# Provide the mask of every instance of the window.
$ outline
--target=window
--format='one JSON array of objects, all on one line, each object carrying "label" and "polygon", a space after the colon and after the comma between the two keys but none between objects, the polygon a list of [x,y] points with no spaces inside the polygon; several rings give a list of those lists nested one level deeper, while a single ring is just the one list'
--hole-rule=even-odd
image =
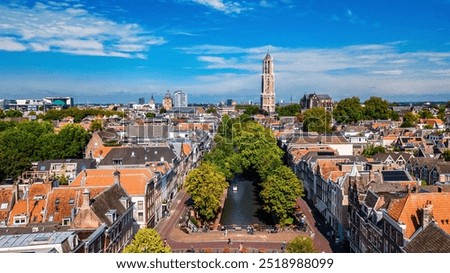
[{"label": "window", "polygon": [[26,224],[26,217],[25,215],[21,216],[23,215],[19,216],[14,216],[14,225],[22,225]]},{"label": "window", "polygon": [[71,222],[71,219],[69,218],[63,218],[62,223],[63,226],[69,226]]},{"label": "window", "polygon": [[72,205],[74,204],[74,199],[73,198],[69,200],[69,204]]},{"label": "window", "polygon": [[143,210],[143,201],[138,201],[137,206],[138,204],[138,210]]},{"label": "window", "polygon": [[1,209],[3,210],[8,208],[8,203],[1,203],[0,208]]},{"label": "window", "polygon": [[144,221],[143,216],[143,212],[138,212],[138,221],[140,222]]}]

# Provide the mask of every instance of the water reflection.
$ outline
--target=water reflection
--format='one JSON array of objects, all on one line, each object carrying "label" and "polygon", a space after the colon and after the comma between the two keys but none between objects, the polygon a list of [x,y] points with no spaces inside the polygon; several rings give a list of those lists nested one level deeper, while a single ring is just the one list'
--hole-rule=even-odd
[{"label": "water reflection", "polygon": [[[227,194],[227,198],[224,205],[224,210],[220,221],[222,225],[232,225],[234,224],[239,225],[262,224],[270,224],[266,216],[263,212],[258,200],[258,197],[255,183],[240,176],[236,176],[230,183]],[[233,190],[233,187],[237,187],[237,190]]]}]

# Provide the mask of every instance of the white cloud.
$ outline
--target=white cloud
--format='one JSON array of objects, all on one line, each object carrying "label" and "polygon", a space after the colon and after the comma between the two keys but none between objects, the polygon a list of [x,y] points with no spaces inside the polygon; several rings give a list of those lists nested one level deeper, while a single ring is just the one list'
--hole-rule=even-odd
[{"label": "white cloud", "polygon": [[13,51],[24,51],[28,48],[19,42],[15,39],[10,37],[0,37],[0,50]]},{"label": "white cloud", "polygon": [[216,10],[221,11],[227,14],[237,13],[238,14],[245,10],[245,8],[241,6],[238,2],[231,1],[215,0],[189,0],[192,2],[202,5],[207,6]]},{"label": "white cloud", "polygon": [[372,95],[384,96],[421,95],[431,92],[450,95],[450,87],[448,83],[450,60],[450,52],[406,52],[398,50],[399,44],[390,43],[388,44],[378,44],[356,45],[337,48],[283,48],[272,46],[265,46],[250,48],[233,47],[217,45],[202,45],[182,49],[189,54],[198,55],[198,59],[203,63],[203,68],[214,75],[198,79],[197,91],[203,88],[202,82],[213,82],[207,79],[215,79],[214,85],[219,91],[221,85],[227,86],[230,78],[223,78],[223,69],[240,70],[239,81],[244,84],[236,89],[248,90],[252,89],[257,98],[262,61],[269,47],[274,60],[277,91],[277,97],[287,99],[291,94],[298,96],[312,91],[328,93],[337,98],[355,95],[365,97]]},{"label": "white cloud", "polygon": [[37,2],[31,7],[23,6],[18,4],[0,5],[0,36],[13,37],[16,38],[1,38],[6,40],[0,46],[0,50],[12,51],[16,50],[51,51],[82,55],[107,56],[130,58],[145,58],[146,54],[151,46],[160,45],[166,43],[165,38],[153,35],[138,24],[114,21],[100,14],[92,12],[90,8],[73,2],[50,2],[44,3]]}]

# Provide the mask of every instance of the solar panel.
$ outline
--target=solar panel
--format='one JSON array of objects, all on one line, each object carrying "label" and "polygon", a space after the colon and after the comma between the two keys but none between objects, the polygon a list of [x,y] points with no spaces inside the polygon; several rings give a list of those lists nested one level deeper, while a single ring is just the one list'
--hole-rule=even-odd
[{"label": "solar panel", "polygon": [[408,181],[410,180],[406,172],[404,171],[382,171],[383,179],[386,182],[391,182],[404,181]]}]

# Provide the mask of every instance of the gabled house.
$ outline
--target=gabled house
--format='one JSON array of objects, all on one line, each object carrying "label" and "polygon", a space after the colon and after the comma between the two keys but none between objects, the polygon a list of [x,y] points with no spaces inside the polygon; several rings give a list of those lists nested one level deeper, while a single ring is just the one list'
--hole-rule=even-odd
[{"label": "gabled house", "polygon": [[406,164],[410,159],[413,155],[409,153],[403,152],[397,153],[392,152],[388,153],[378,153],[373,156],[373,160],[383,163],[386,167],[391,168],[405,168]]},{"label": "gabled house", "polygon": [[157,208],[155,198],[155,187],[158,183],[158,179],[157,170],[153,171],[149,168],[131,168],[129,169],[122,169],[114,171],[110,169],[102,169],[88,170],[84,173],[80,174],[71,185],[71,187],[79,188],[88,187],[95,189],[95,187],[107,187],[116,183],[120,184],[130,197],[133,204],[133,216],[136,220],[137,224],[142,228],[147,227],[154,227],[156,223],[158,212],[159,214],[158,220],[162,215],[162,207]]},{"label": "gabled house", "polygon": [[113,253],[121,252],[126,245],[129,244],[134,234],[134,230],[133,225],[134,221],[133,214],[133,204],[125,191],[119,184],[115,184],[107,188],[92,199],[89,188],[85,188],[82,193],[82,201],[71,225],[72,229],[89,231],[90,235],[84,241],[83,249],[78,252],[98,253],[100,252]]},{"label": "gabled house", "polygon": [[383,253],[395,253],[402,252],[402,250],[411,240],[416,232],[420,232],[420,228],[425,229],[430,223],[435,222],[445,233],[450,234],[450,193],[446,192],[440,192],[436,193],[411,193],[403,198],[391,203],[387,209],[383,213]]},{"label": "gabled house", "polygon": [[450,184],[450,162],[446,161],[440,161],[442,162],[438,162],[431,168],[430,173],[430,179],[429,184],[437,184],[435,183],[444,184]]},{"label": "gabled house", "polygon": [[8,226],[15,227],[20,226],[35,225],[39,224],[43,222],[47,196],[51,189],[52,185],[49,183],[41,183],[37,182],[32,184],[25,187],[24,193],[22,198],[16,202],[10,212],[9,217]]}]

